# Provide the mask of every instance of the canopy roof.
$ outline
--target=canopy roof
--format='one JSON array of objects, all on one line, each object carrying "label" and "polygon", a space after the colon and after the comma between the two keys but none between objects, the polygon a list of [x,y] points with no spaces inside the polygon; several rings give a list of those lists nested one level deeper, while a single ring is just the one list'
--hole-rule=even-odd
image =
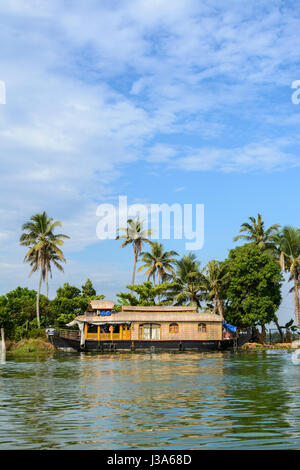
[{"label": "canopy roof", "polygon": [[178,310],[178,307],[174,307],[170,312],[169,308],[166,310],[160,306],[159,310],[152,311],[139,309],[137,310],[114,312],[110,315],[100,317],[97,315],[83,315],[76,317],[76,320],[89,323],[95,323],[102,322],[100,323],[127,322],[146,322],[144,323],[153,322],[223,322],[222,316],[210,313],[199,313],[194,309],[189,311],[185,306],[184,310]]},{"label": "canopy roof", "polygon": [[121,309],[122,312],[197,312],[197,306],[122,306]]},{"label": "canopy roof", "polygon": [[91,300],[89,306],[88,310],[90,311],[91,310],[109,310],[113,309],[113,308],[115,304],[116,303],[110,300]]}]

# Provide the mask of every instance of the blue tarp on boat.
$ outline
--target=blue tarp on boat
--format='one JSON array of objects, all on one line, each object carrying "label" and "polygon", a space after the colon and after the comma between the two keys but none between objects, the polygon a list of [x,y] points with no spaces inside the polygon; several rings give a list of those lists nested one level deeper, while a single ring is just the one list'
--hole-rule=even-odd
[{"label": "blue tarp on boat", "polygon": [[110,316],[111,314],[111,310],[100,310],[100,314],[98,315],[103,316]]},{"label": "blue tarp on boat", "polygon": [[238,327],[229,324],[225,322],[223,322],[223,326],[227,331],[232,332],[236,332],[237,328]]}]

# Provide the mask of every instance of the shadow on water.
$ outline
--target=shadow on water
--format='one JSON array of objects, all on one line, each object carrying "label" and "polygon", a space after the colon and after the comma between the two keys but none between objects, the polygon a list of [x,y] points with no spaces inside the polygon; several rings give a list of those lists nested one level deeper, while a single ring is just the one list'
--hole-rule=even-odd
[{"label": "shadow on water", "polygon": [[55,354],[51,357],[7,358],[6,364],[0,365],[0,448],[115,449],[141,448],[164,449],[235,448],[300,448],[300,367],[293,365],[288,354],[281,351],[272,352],[220,353],[185,353]]}]

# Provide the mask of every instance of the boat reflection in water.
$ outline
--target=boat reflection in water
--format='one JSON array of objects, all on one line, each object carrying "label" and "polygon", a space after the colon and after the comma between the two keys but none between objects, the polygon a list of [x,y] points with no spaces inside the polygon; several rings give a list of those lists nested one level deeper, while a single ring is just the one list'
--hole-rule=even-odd
[{"label": "boat reflection in water", "polygon": [[250,351],[240,352],[213,352],[99,353],[68,353],[56,352],[51,356],[25,356],[18,358],[7,353],[6,364],[0,366],[0,448],[5,449],[168,449],[275,449],[279,448],[300,449],[300,368],[292,363],[290,353],[276,350],[272,353]]},{"label": "boat reflection in water", "polygon": [[[169,446],[174,440],[188,439],[190,448],[196,447],[199,436],[199,428],[207,441],[216,439],[216,434],[232,424],[228,419],[216,422],[215,416],[224,414],[226,386],[223,381],[224,365],[224,353],[219,352],[209,353],[160,353],[103,354],[104,364],[95,354],[83,354],[82,361],[84,365],[84,390],[88,391],[89,407],[96,420],[105,421],[107,426],[117,418],[119,424],[118,431],[126,445],[138,447],[150,446],[154,439],[159,447]],[[103,439],[99,432],[98,439]],[[102,408],[105,401],[105,409]]]}]

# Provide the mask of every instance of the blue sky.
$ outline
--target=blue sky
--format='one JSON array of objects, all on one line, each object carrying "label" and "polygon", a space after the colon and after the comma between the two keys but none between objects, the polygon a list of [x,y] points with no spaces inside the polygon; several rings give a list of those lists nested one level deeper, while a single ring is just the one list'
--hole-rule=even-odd
[{"label": "blue sky", "polygon": [[[34,213],[46,210],[49,215],[63,222],[63,231],[72,237],[65,245],[67,261],[64,275],[55,273],[50,290],[52,297],[57,287],[67,280],[79,286],[90,276],[99,292],[111,298],[124,288],[131,276],[132,256],[130,248],[121,249],[116,241],[99,241],[96,237],[96,206],[102,202],[117,203],[118,195],[127,195],[129,203],[200,203],[205,205],[205,244],[196,254],[204,265],[211,258],[223,259],[234,245],[232,239],[238,233],[240,224],[260,212],[268,226],[274,223],[299,225],[299,144],[300,105],[292,104],[292,82],[300,78],[300,51],[299,46],[300,6],[290,1],[253,1],[179,0],[67,1],[11,0],[0,4],[0,79],[6,83],[6,105],[0,105],[1,181],[0,186],[0,294],[12,289],[18,284],[36,288],[37,278],[28,278],[28,268],[23,263],[24,249],[18,246],[21,224]],[[293,315],[293,304],[285,289],[280,316],[288,321]],[[185,253],[185,241],[170,240],[164,246]]]}]

